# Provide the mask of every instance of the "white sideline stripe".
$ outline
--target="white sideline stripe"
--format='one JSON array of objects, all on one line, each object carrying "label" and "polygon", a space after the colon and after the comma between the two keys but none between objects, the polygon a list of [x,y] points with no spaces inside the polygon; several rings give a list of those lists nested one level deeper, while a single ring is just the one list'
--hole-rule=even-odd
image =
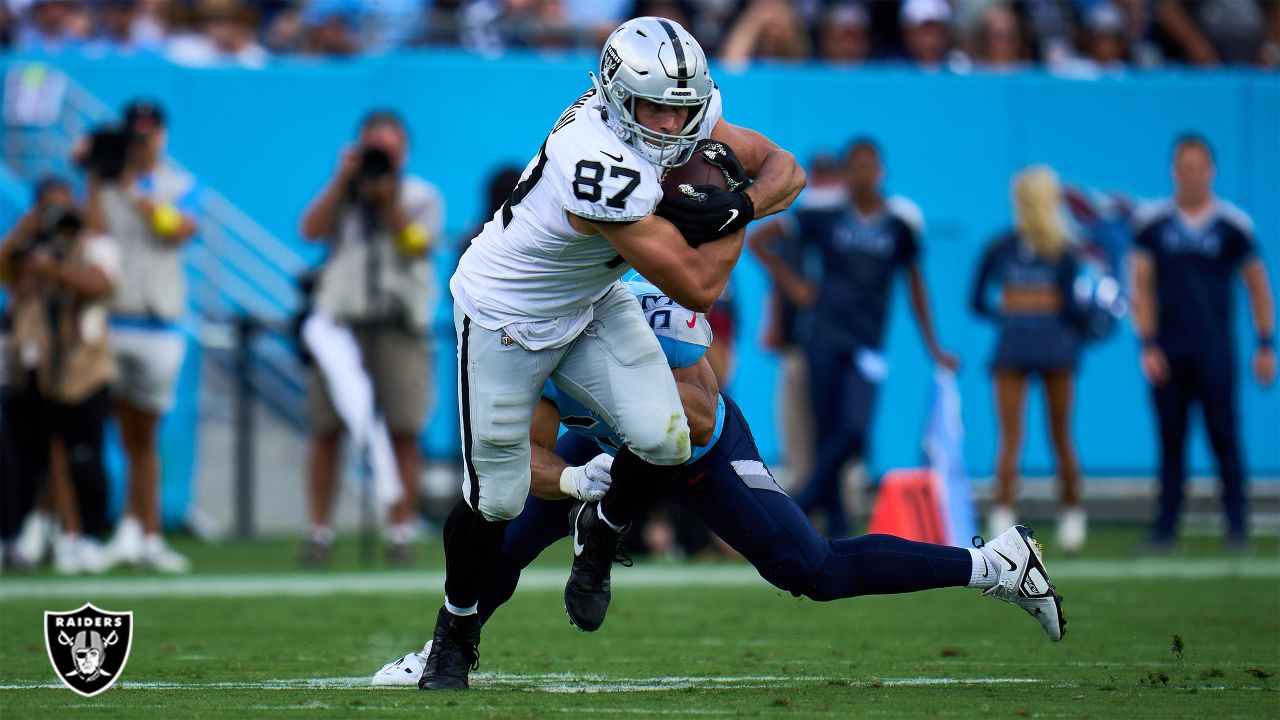
[{"label": "white sideline stripe", "polygon": [[[611,677],[595,674],[508,674],[479,672],[471,676],[475,688],[521,688],[552,693],[656,692],[690,688],[721,689],[777,688],[837,682],[847,687],[877,687],[1018,684],[1040,683],[1040,679],[1021,677],[914,677],[854,680],[829,676],[798,675],[794,676],[759,675],[735,676]],[[373,687],[367,675],[308,679],[282,678],[254,681],[177,682],[173,681],[118,681],[115,690],[197,690],[220,689],[251,690],[417,690],[416,686]],[[61,683],[34,682],[0,684],[0,690],[58,689],[64,687]]]},{"label": "white sideline stripe", "polygon": [[[202,575],[175,577],[35,578],[0,577],[0,600],[59,598],[118,597],[243,597],[441,593],[444,577],[441,571],[411,573],[395,571],[387,572],[349,572],[276,575],[266,574]],[[1280,578],[1280,558],[1161,558],[1155,559],[1074,560],[1048,561],[1051,579],[1060,584],[1064,580],[1083,582],[1146,579],[1179,579]],[[613,583],[623,587],[769,587],[753,567],[743,564],[642,566],[614,572]],[[519,587],[524,591],[562,589],[569,569],[567,561],[564,568],[537,567],[523,572]]]}]

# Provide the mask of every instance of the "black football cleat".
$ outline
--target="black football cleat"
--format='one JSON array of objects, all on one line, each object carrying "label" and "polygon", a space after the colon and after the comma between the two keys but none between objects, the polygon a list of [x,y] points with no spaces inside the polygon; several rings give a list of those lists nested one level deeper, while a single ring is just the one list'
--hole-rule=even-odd
[{"label": "black football cleat", "polygon": [[468,616],[455,616],[442,607],[439,612],[430,652],[425,662],[418,683],[419,690],[469,690],[469,672],[478,668],[478,646],[480,639],[480,625],[478,613]]},{"label": "black football cleat", "polygon": [[572,512],[574,558],[570,576],[565,588],[565,605],[571,624],[587,633],[601,628],[611,599],[611,566],[615,561],[629,567],[632,560],[619,552],[621,533],[614,530],[599,517],[598,503],[577,503]]}]

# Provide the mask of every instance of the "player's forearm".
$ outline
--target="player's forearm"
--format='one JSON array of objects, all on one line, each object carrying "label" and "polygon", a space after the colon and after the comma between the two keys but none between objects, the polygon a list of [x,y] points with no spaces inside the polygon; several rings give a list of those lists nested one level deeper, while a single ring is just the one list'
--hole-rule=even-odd
[{"label": "player's forearm", "polygon": [[530,491],[533,496],[546,500],[558,500],[569,497],[562,492],[560,485],[560,478],[568,464],[552,450],[541,446],[536,443],[531,443],[531,484]]},{"label": "player's forearm", "polygon": [[782,211],[789,207],[806,185],[806,174],[791,153],[775,147],[765,155],[759,171],[746,191],[754,205],[756,219],[762,218]]},{"label": "player's forearm", "polygon": [[1273,339],[1275,332],[1274,302],[1267,273],[1261,261],[1255,258],[1245,265],[1242,271],[1242,275],[1250,305],[1255,329],[1259,338]]},{"label": "player's forearm", "polygon": [[337,221],[338,213],[343,201],[346,189],[345,185],[340,184],[335,180],[329,183],[305,210],[300,225],[300,233],[305,240],[319,240],[331,235]]},{"label": "player's forearm", "polygon": [[740,258],[744,243],[745,229],[720,239],[700,245],[695,251],[699,261],[697,272],[692,284],[695,285],[695,294],[690,299],[695,302],[695,306],[684,305],[690,309],[705,313],[710,311],[725,289],[732,271]]}]

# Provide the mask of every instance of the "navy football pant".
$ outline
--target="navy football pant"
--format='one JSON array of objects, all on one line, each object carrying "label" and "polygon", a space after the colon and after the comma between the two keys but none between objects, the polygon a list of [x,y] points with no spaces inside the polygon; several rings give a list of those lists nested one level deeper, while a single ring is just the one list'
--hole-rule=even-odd
[{"label": "navy football pant", "polygon": [[827,516],[827,535],[841,538],[849,533],[849,527],[845,515],[839,471],[849,459],[864,456],[877,390],[876,384],[866,378],[855,364],[851,351],[822,348],[808,348],[807,352],[811,403],[816,434],[815,464],[808,480],[797,495],[796,502],[806,514],[818,510]]},{"label": "navy football pant", "polygon": [[1238,434],[1233,353],[1225,352],[1220,354],[1206,353],[1194,358],[1169,358],[1170,377],[1165,384],[1152,390],[1158,415],[1161,450],[1161,486],[1157,517],[1153,533],[1155,540],[1170,540],[1176,535],[1183,500],[1185,480],[1185,449],[1190,405],[1197,399],[1201,405],[1211,445],[1217,460],[1222,486],[1222,502],[1230,537],[1241,538],[1245,536],[1245,513],[1244,478]]},{"label": "navy football pant", "polygon": [[[726,396],[726,415],[720,441],[703,457],[687,467],[664,490],[663,498],[689,510],[751,563],[768,582],[795,595],[825,601],[862,595],[902,593],[934,588],[966,585],[971,575],[971,557],[966,549],[910,541],[887,535],[867,535],[855,538],[828,540],[819,535],[800,508],[780,489],[761,460],[748,426],[736,405]],[[479,611],[483,622],[514,593],[521,571],[546,548],[570,533],[569,513],[573,500],[547,501],[530,497],[522,513],[509,525],[500,559],[492,568],[481,590]],[[556,453],[572,465],[583,465],[600,451],[594,443],[568,432],[557,443]]]}]

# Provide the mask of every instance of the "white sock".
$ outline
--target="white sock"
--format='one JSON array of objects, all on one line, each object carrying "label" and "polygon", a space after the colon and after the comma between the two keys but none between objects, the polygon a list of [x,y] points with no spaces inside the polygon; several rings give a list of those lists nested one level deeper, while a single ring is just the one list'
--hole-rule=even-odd
[{"label": "white sock", "polygon": [[621,533],[624,527],[617,525],[609,520],[604,514],[602,503],[597,503],[597,513],[600,519],[609,527],[617,533]]},{"label": "white sock", "polygon": [[328,525],[312,525],[308,531],[307,537],[309,541],[323,545],[330,545],[334,539],[334,532]]},{"label": "white sock", "polygon": [[410,544],[414,539],[415,533],[413,524],[407,523],[399,523],[388,526],[384,536],[387,542],[394,544]]},{"label": "white sock", "polygon": [[971,577],[966,587],[974,588],[987,589],[996,585],[999,577],[999,567],[989,562],[981,550],[973,548],[968,548],[972,560]]},{"label": "white sock", "polygon": [[478,602],[469,607],[463,608],[458,607],[450,603],[446,596],[444,604],[446,609],[450,614],[461,617],[474,615],[478,613]]}]

